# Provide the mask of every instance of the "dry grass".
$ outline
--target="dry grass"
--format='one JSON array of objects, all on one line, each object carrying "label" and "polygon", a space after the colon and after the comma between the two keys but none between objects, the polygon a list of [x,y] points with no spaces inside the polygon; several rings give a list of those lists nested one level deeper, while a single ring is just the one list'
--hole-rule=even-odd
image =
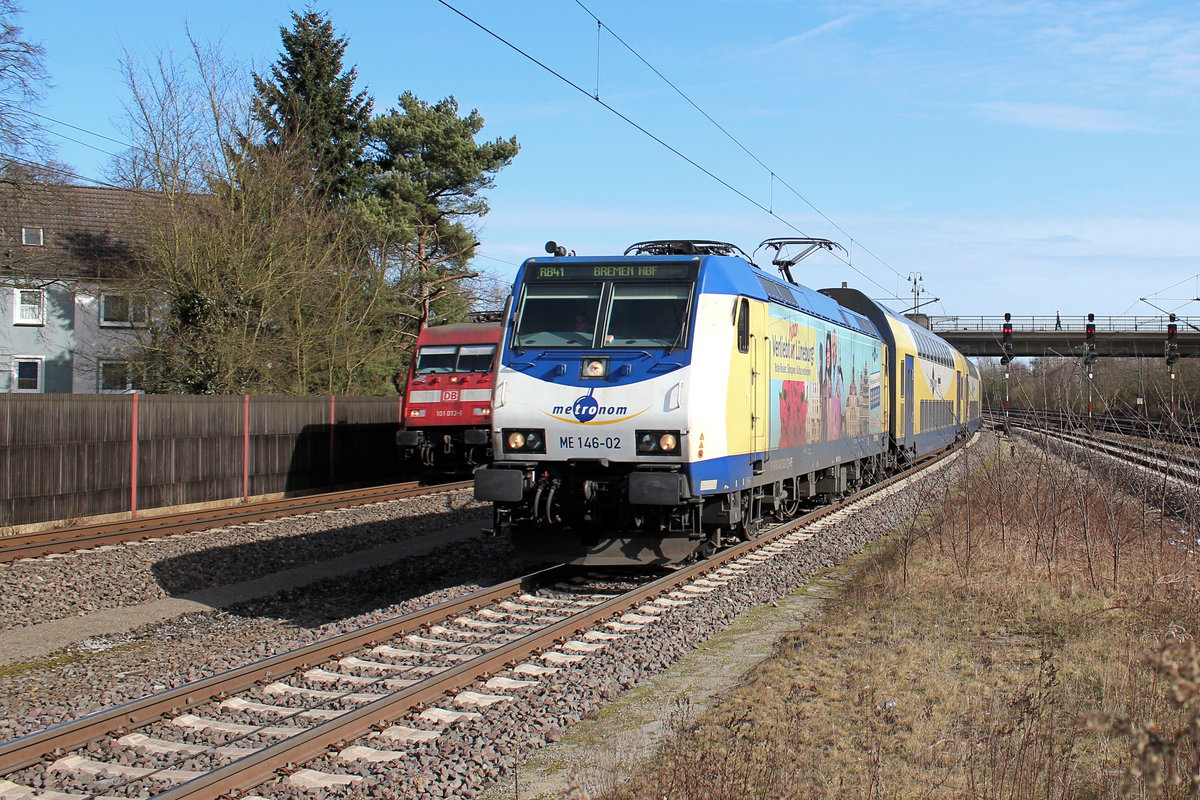
[{"label": "dry grass", "polygon": [[826,613],[795,634],[717,709],[700,719],[680,719],[650,770],[609,797],[709,800],[728,798],[1102,798],[1128,796],[1200,798],[1200,674],[1194,638],[1200,629],[1200,578],[1192,534],[1092,480],[1089,473],[1031,449],[1005,447],[995,460],[969,465],[926,517],[900,531],[857,565]]}]

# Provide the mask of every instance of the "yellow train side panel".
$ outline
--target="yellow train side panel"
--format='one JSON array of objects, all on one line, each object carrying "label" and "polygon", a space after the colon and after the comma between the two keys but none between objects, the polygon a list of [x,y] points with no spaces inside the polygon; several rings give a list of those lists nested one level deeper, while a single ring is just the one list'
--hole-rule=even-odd
[{"label": "yellow train side panel", "polygon": [[[738,455],[762,452],[768,448],[769,426],[768,408],[769,380],[767,365],[770,343],[768,332],[768,305],[764,302],[739,296],[734,302],[731,318],[735,332],[730,345],[728,380],[726,388],[726,438],[728,455]],[[747,315],[745,321],[740,321],[743,314]]]}]

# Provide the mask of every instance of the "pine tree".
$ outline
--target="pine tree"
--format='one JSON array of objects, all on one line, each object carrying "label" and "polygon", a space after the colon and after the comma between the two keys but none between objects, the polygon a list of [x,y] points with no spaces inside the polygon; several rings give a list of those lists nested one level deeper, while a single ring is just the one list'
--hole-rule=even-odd
[{"label": "pine tree", "polygon": [[336,35],[331,21],[324,15],[311,10],[303,15],[292,12],[293,29],[281,28],[283,51],[266,79],[254,73],[255,95],[253,105],[254,116],[264,129],[267,147],[294,155],[308,163],[321,195],[331,202],[350,197],[361,184],[364,131],[370,120],[372,101],[366,90],[354,94],[356,68],[343,72],[343,60],[348,40]]},{"label": "pine tree", "polygon": [[436,304],[461,305],[463,283],[479,275],[467,267],[477,244],[471,222],[489,212],[482,192],[494,184],[494,175],[513,160],[520,148],[515,137],[479,143],[474,139],[485,123],[477,109],[460,118],[458,104],[452,96],[432,105],[406,92],[398,99],[399,107],[372,120],[368,129],[371,173],[358,209],[363,222],[386,259],[398,268],[400,289],[415,300],[413,315],[417,331],[426,325]]}]

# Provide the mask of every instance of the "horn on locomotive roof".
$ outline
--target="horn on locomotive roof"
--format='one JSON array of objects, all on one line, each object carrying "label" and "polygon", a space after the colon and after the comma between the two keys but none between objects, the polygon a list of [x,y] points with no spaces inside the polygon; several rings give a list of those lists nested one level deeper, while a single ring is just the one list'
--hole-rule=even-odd
[{"label": "horn on locomotive roof", "polygon": [[[796,238],[782,237],[764,240],[755,251],[764,247],[774,250],[776,254],[772,262],[789,283],[796,284],[791,272],[791,267],[817,249],[823,249],[832,252],[834,248],[840,250],[848,256],[846,249],[838,243],[831,240],[820,238]],[[783,257],[784,248],[790,246],[799,246],[806,247],[798,255],[788,258]]]},{"label": "horn on locomotive roof", "polygon": [[[551,240],[545,244],[545,251],[549,254],[556,257],[564,257],[568,255],[568,250],[564,246],[558,245],[555,241]],[[574,251],[569,254],[574,255]]]},{"label": "horn on locomotive roof", "polygon": [[748,262],[753,263],[750,258],[737,246],[729,243],[707,240],[651,240],[634,244],[627,248],[623,255],[683,255],[687,256],[702,255],[715,255],[739,257]]}]

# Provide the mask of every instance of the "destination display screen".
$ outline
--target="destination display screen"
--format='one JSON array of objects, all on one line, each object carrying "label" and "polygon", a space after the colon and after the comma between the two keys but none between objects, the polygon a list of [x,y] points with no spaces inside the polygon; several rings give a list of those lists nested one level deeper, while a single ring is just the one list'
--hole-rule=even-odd
[{"label": "destination display screen", "polygon": [[697,266],[693,263],[638,263],[582,264],[578,263],[560,264],[547,263],[541,264],[535,262],[528,265],[525,274],[526,281],[603,280],[692,280],[695,276]]}]

